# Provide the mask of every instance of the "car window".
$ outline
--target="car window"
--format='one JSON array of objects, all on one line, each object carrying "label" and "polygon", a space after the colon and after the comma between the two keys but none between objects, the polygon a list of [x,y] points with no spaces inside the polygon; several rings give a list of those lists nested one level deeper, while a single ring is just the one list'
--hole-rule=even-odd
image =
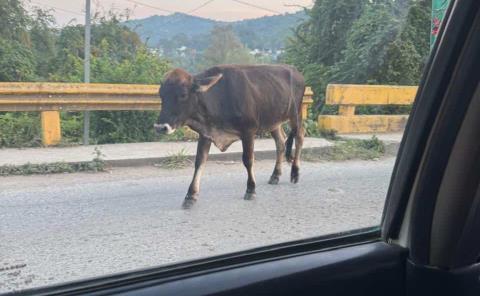
[{"label": "car window", "polygon": [[0,0],[0,293],[14,291],[159,266],[360,229],[379,226],[395,158],[422,73],[450,1],[371,0],[367,1],[334,0],[258,1],[243,0],[178,2],[145,0],[71,1],[40,0],[36,1]]}]

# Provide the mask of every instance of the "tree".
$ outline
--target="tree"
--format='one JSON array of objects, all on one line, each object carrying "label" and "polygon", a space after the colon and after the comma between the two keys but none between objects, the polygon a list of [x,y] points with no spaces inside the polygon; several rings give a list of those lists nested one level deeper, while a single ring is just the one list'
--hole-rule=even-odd
[{"label": "tree", "polygon": [[[101,17],[95,20],[92,32],[91,81],[95,83],[127,83],[160,84],[161,79],[171,66],[168,62],[149,50],[140,40],[138,35],[123,25],[116,17],[108,18]],[[98,143],[111,143],[145,141],[153,141],[156,136],[151,126],[158,116],[157,112],[145,111],[100,111],[92,113],[91,128],[92,139]],[[83,45],[83,26],[78,25],[65,27],[61,31],[57,45],[59,53],[57,71],[51,78],[60,81],[70,81],[81,82],[83,77],[83,60],[84,56]],[[74,113],[71,118],[80,123],[82,118]]]},{"label": "tree", "polygon": [[24,81],[33,79],[35,76],[35,71],[34,69],[36,65],[34,56],[31,50],[31,45],[30,36],[28,30],[31,20],[23,6],[22,2],[17,0],[0,0],[0,81]]},{"label": "tree", "polygon": [[418,83],[425,60],[429,53],[428,47],[429,35],[429,22],[431,7],[431,0],[362,0],[358,1],[342,0],[317,0],[312,8],[306,12],[310,18],[296,28],[294,36],[289,40],[284,61],[293,64],[304,74],[307,84],[313,87],[318,112],[322,111],[326,84],[331,83],[372,83],[395,84],[414,84]]},{"label": "tree", "polygon": [[429,53],[430,22],[431,0],[420,0],[413,2],[408,12],[404,26],[397,38],[390,44],[385,59],[385,63],[380,75],[383,79],[384,83],[408,85],[416,85],[419,81]]},{"label": "tree", "polygon": [[10,41],[0,38],[0,81],[26,81],[33,80],[35,76],[34,70],[36,65],[34,56],[30,49],[17,41],[10,40]]},{"label": "tree", "polygon": [[294,35],[287,41],[286,52],[284,58],[284,62],[295,65],[299,70],[303,72],[307,84],[312,86],[315,96],[317,110],[322,109],[326,84],[330,79],[332,75],[332,69],[337,63],[343,59],[347,41],[346,37],[350,30],[353,24],[361,15],[368,0],[355,1],[347,0],[316,0],[312,9],[306,10],[308,19],[299,25],[294,31]]},{"label": "tree", "polygon": [[330,66],[342,59],[342,52],[346,46],[346,37],[352,25],[361,15],[366,2],[365,0],[360,1],[342,0],[317,0],[311,10],[306,11],[309,17],[307,21],[298,26],[294,33],[294,37],[290,41],[287,47],[290,57],[294,58],[296,51],[300,49],[303,54],[303,66],[309,65],[313,62],[319,64]]},{"label": "tree", "polygon": [[249,54],[247,50],[241,43],[233,31],[232,26],[215,26],[211,33],[210,44],[203,54],[202,61],[202,66],[206,68],[209,67],[220,64],[246,64],[253,63],[254,61],[253,57]]},{"label": "tree", "polygon": [[344,57],[335,67],[335,72],[334,77],[335,81],[345,83],[380,83],[379,70],[384,62],[389,45],[395,38],[399,29],[399,21],[394,15],[391,3],[381,3],[373,2],[365,7],[361,17],[354,22],[346,37],[346,47],[343,53]]},{"label": "tree", "polygon": [[36,65],[35,72],[40,80],[48,79],[54,69],[53,68],[53,62],[56,58],[57,55],[56,50],[56,38],[57,30],[53,29],[55,22],[53,16],[46,11],[40,9],[36,9],[32,18],[29,33],[32,47],[32,51],[36,59]]},{"label": "tree", "polygon": [[[25,11],[22,1],[14,0],[0,0],[0,73],[0,81],[48,81],[83,82],[84,38],[84,25],[68,25],[60,29],[55,29],[53,18],[48,11],[37,9],[30,14]],[[107,17],[99,16],[94,17],[92,29],[92,53],[91,82],[159,84],[161,79],[170,66],[168,62],[149,50],[141,41],[137,34],[123,25],[119,17],[110,13]],[[142,141],[154,140],[156,138],[151,126],[157,116],[157,112],[126,111],[122,112],[105,111],[92,113],[91,131],[94,141],[101,143]],[[0,128],[0,146],[34,145],[38,142],[28,140],[33,134],[38,132],[38,114],[24,113],[4,113],[1,119],[4,129]],[[72,137],[70,141],[76,142],[80,141],[82,117],[81,113],[62,113],[62,126],[65,138]],[[32,131],[25,137],[18,137],[18,131]],[[15,127],[16,132],[8,131],[10,127]]]},{"label": "tree", "polygon": [[7,40],[13,40],[21,43],[25,45],[29,45],[29,36],[27,28],[31,20],[23,5],[22,1],[16,0],[0,0],[0,38],[3,38]]}]

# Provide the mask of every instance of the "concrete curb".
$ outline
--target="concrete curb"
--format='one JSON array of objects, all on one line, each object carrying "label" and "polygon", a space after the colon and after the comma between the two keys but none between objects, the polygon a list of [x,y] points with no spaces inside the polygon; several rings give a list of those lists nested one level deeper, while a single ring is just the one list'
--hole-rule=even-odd
[{"label": "concrete curb", "polygon": [[[107,166],[114,167],[132,167],[147,166],[157,164],[164,160],[168,158],[168,156],[164,157],[139,158],[133,159],[122,159],[106,160],[105,162]],[[226,152],[222,153],[209,154],[208,161],[241,161],[242,157],[242,152]],[[271,150],[267,151],[255,151],[255,160],[276,160],[276,150]],[[326,146],[322,147],[305,148],[301,151],[310,152],[315,152],[319,153],[331,148],[331,146]],[[196,155],[188,155],[188,158],[194,162],[195,156]]]},{"label": "concrete curb", "polygon": [[[112,157],[105,157],[104,160],[107,167],[129,167],[152,166],[159,163],[169,158],[171,154],[167,153],[158,154],[154,152],[157,147],[149,147],[138,153],[128,153],[129,149],[139,149],[138,143],[132,146],[126,143],[127,147],[123,147],[123,153],[111,153],[113,145],[106,151]],[[54,155],[57,151],[52,149],[46,153],[42,150],[43,154],[36,159],[31,158],[37,151],[37,149],[31,151],[25,150],[31,154],[23,158],[28,160],[33,159],[29,162],[14,164],[4,164],[7,166],[21,166],[25,164],[41,165],[59,163],[66,163],[70,164],[85,163],[92,161],[93,157],[87,160],[82,160],[83,156],[77,157],[69,161],[65,161],[63,157],[57,157],[49,158],[44,155]],[[242,154],[240,146],[226,152],[212,151],[209,155],[209,161],[234,161],[241,162]],[[319,142],[311,141],[302,151],[309,153],[318,153],[320,154],[328,152],[333,146],[333,142]],[[267,148],[262,148],[254,152],[256,160],[274,160],[276,157],[275,147]],[[392,139],[383,140],[386,149],[385,154],[386,157],[396,156],[400,143],[396,138]],[[196,146],[193,144],[186,148],[187,157],[193,161],[195,157]],[[85,154],[85,151],[80,151],[76,148],[68,153],[77,153],[76,157],[81,153]],[[10,156],[14,156],[19,151],[15,150],[10,151]],[[175,147],[168,147],[172,154],[176,152]],[[179,146],[183,150],[186,146]],[[148,152],[153,150],[153,154]],[[8,154],[4,156],[8,159]],[[148,145],[153,145],[149,142]]]},{"label": "concrete curb", "polygon": [[[122,159],[112,160],[106,160],[105,162],[107,166],[114,167],[134,167],[155,165],[168,158],[169,157],[152,157],[150,158]],[[217,153],[209,155],[208,161],[241,161],[242,157],[242,152],[225,152],[223,153]],[[276,150],[271,150],[269,151],[259,151],[255,152],[255,160],[276,160]],[[398,142],[387,142],[385,145],[385,156],[396,156],[400,145]],[[325,152],[332,148],[332,146],[326,146],[322,147],[303,148],[301,152],[320,153]],[[187,155],[190,160],[194,161],[196,155]]]}]

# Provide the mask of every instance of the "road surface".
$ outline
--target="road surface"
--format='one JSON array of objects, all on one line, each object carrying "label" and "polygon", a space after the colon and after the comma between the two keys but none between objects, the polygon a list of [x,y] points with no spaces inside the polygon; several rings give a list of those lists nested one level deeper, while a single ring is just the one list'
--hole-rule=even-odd
[{"label": "road surface", "polygon": [[200,200],[193,210],[181,210],[180,206],[192,176],[192,168],[170,170],[148,167],[115,169],[109,173],[83,173],[41,176],[0,177],[0,293],[15,290],[127,271],[208,256],[379,224],[385,196],[394,162],[393,157],[376,161],[363,161],[302,163],[300,183],[295,185],[289,183],[289,173],[287,163],[279,185],[268,185],[267,181],[273,168],[273,161],[256,162],[257,184],[257,200],[243,201],[246,179],[244,167],[239,162],[209,162],[203,176]]}]

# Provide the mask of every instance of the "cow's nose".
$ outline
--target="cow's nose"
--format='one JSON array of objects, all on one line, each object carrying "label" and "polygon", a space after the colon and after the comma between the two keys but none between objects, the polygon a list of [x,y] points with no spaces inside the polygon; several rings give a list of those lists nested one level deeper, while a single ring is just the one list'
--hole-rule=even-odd
[{"label": "cow's nose", "polygon": [[167,130],[167,126],[163,124],[154,124],[154,128],[156,132],[161,133],[166,132]]},{"label": "cow's nose", "polygon": [[168,124],[154,124],[154,129],[155,127],[156,132],[161,133],[171,134],[175,129],[174,129]]}]

